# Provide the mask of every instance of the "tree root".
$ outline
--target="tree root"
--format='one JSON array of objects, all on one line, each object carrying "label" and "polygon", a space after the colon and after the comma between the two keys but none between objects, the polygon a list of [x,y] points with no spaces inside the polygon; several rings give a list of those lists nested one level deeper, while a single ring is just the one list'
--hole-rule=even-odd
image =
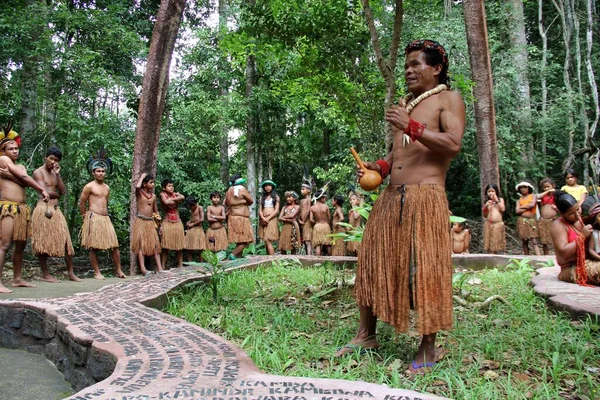
[{"label": "tree root", "polygon": [[510,305],[510,303],[500,295],[495,295],[488,297],[484,302],[478,302],[470,303],[461,297],[457,295],[452,295],[455,302],[464,307],[467,308],[475,309],[480,311],[484,311],[488,309],[490,305],[493,301],[498,301],[504,304]]}]

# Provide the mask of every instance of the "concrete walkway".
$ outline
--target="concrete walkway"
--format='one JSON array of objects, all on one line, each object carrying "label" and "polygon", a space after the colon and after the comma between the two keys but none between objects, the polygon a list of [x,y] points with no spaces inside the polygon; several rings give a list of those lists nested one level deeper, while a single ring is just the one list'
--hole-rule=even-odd
[{"label": "concrete walkway", "polygon": [[[51,298],[58,290],[56,286],[75,286],[75,291],[80,292],[83,285],[76,283],[63,283],[52,286],[43,285],[51,292],[41,292],[40,299],[0,299],[0,347],[19,348],[43,355],[54,363],[78,392],[70,399],[192,399],[255,400],[316,399],[323,400],[360,399],[411,400],[440,398],[435,396],[363,382],[269,375],[261,372],[238,346],[206,330],[156,310],[166,303],[168,292],[184,283],[202,279],[196,268],[187,267],[144,278],[131,278],[84,295]],[[241,268],[251,268],[277,259],[294,258],[307,265],[329,261],[340,263],[355,263],[352,257],[333,258],[298,256],[248,258]],[[28,289],[12,294],[26,296],[35,293]]]},{"label": "concrete walkway", "polygon": [[108,278],[104,280],[97,280],[92,278],[84,279],[80,282],[74,282],[66,280],[58,283],[51,283],[43,281],[39,281],[35,280],[30,282],[37,286],[34,288],[24,288],[20,287],[14,288],[10,286],[10,282],[6,282],[5,286],[13,291],[13,293],[5,294],[0,292],[0,300],[6,299],[23,298],[32,299],[65,297],[74,295],[78,293],[86,293],[93,292],[105,286],[124,282],[123,279],[115,278]]}]

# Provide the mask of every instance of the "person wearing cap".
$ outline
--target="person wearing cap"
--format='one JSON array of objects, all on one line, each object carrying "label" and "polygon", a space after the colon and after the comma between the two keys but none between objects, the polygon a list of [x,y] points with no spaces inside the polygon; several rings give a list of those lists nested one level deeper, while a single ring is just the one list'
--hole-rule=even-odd
[{"label": "person wearing cap", "polygon": [[[24,166],[16,164],[19,154],[20,138],[16,132],[12,131],[12,124],[9,124],[0,134],[0,233],[0,279],[1,278],[7,252],[13,242],[15,244],[12,256],[13,266],[13,280],[11,286],[16,287],[35,287],[35,285],[25,281],[22,276],[22,266],[24,250],[30,235],[30,209],[26,202],[25,186],[30,187],[38,192],[42,201],[49,202],[49,196],[45,188],[28,175]],[[4,286],[0,280],[0,294],[13,292]]]},{"label": "person wearing cap", "polygon": [[[448,75],[448,56],[443,46],[433,40],[415,40],[405,47],[405,78],[409,94],[385,112],[385,119],[392,125],[393,141],[391,150],[384,159],[364,163],[364,168],[379,172],[384,179],[390,175],[389,185],[380,193],[367,221],[358,258],[355,294],[360,314],[358,330],[350,342],[338,350],[337,356],[376,350],[379,346],[376,329],[378,319],[391,324],[399,333],[408,331],[410,320],[410,308],[416,311],[416,330],[423,338],[409,369],[413,373],[426,372],[443,356],[435,345],[438,330],[452,330],[453,318],[451,238],[448,231],[449,208],[445,190],[446,175],[451,161],[460,151],[466,120],[465,104],[459,92],[450,90]],[[360,166],[356,171],[359,179],[365,172]]]},{"label": "person wearing cap", "polygon": [[516,201],[517,227],[517,231],[519,236],[522,241],[523,249],[525,255],[530,255],[529,242],[531,242],[535,255],[540,255],[540,251],[538,246],[537,239],[539,236],[539,232],[536,219],[537,205],[537,196],[533,193],[534,189],[531,183],[524,181],[517,184],[515,188],[521,197]]},{"label": "person wearing cap", "polygon": [[279,230],[277,218],[279,214],[280,204],[280,199],[276,191],[277,185],[271,180],[267,179],[261,183],[262,193],[259,210],[259,219],[258,236],[264,241],[268,256],[269,255],[274,255],[275,251],[272,243],[279,240]]},{"label": "person wearing cap", "polygon": [[254,241],[254,236],[250,216],[249,206],[253,204],[254,200],[244,185],[246,184],[246,179],[241,177],[238,173],[230,178],[230,186],[225,195],[225,207],[227,208],[228,222],[228,237],[229,243],[235,243],[236,246],[230,255],[231,260],[242,256],[244,248]]},{"label": "person wearing cap", "polygon": [[[582,286],[600,285],[600,258],[597,253],[599,249],[593,234],[593,225],[585,225],[581,217],[581,212],[579,203],[571,194],[557,190],[554,195],[556,207],[562,216],[552,223],[551,235],[556,255],[556,261],[561,269],[557,278],[563,282],[576,283]],[[594,219],[596,226],[600,221],[600,204],[596,203],[590,210],[590,214]],[[586,256],[586,242],[589,242],[589,254]]]}]

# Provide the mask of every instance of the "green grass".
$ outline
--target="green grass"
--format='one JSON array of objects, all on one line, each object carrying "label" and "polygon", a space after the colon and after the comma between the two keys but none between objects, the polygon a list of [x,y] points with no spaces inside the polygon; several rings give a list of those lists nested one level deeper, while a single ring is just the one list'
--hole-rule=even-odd
[{"label": "green grass", "polygon": [[598,349],[600,327],[597,321],[572,322],[567,316],[554,313],[548,309],[543,300],[535,295],[529,284],[532,272],[527,266],[519,265],[504,271],[490,270],[474,273],[482,282],[477,285],[464,284],[463,289],[471,292],[470,301],[481,301],[493,294],[501,294],[511,305],[496,302],[485,312],[455,307],[455,327],[451,332],[440,332],[438,342],[448,353],[427,375],[408,375],[405,370],[418,348],[419,336],[414,332],[398,335],[391,326],[380,323],[378,331],[381,348],[378,354],[361,356],[350,355],[337,360],[332,356],[336,349],[346,343],[354,336],[358,322],[358,313],[350,291],[347,286],[324,295],[315,295],[329,283],[350,277],[353,271],[341,271],[330,265],[305,268],[296,264],[280,263],[267,268],[232,273],[220,283],[220,303],[213,303],[210,290],[206,286],[191,285],[172,295],[166,311],[218,334],[239,344],[262,370],[274,374],[360,380],[431,393],[457,399],[600,399],[600,353]]}]

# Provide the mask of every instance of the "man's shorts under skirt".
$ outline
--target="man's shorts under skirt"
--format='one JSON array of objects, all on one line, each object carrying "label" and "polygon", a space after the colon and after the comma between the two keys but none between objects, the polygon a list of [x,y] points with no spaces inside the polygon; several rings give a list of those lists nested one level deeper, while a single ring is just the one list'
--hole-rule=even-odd
[{"label": "man's shorts under skirt", "polygon": [[[600,286],[600,261],[585,259],[585,266],[588,280],[587,281],[588,284]],[[575,265],[562,267],[558,277],[558,279],[565,282],[573,283],[577,283],[576,276],[576,269]]]},{"label": "man's shorts under skirt", "polygon": [[539,237],[539,231],[537,222],[535,218],[531,218],[517,217],[517,231],[519,236],[521,240],[535,239]]},{"label": "man's shorts under skirt", "polygon": [[552,240],[550,232],[551,232],[551,227],[553,223],[557,218],[557,217],[553,218],[548,218],[550,219],[542,218],[538,219],[538,226],[540,242],[543,245],[552,245]]},{"label": "man's shorts under skirt", "polygon": [[249,243],[254,242],[254,237],[252,225],[250,220],[248,217],[231,215],[228,218],[228,239],[229,243]]},{"label": "man's shorts under skirt", "polygon": [[229,244],[225,227],[222,227],[217,229],[208,228],[206,232],[206,249],[213,251],[219,251],[226,250]]},{"label": "man's shorts under skirt", "polygon": [[[46,255],[50,257],[65,257],[65,255],[73,255],[74,251],[68,226],[65,218],[58,205],[52,206],[39,200],[31,216],[32,246],[33,253],[37,255]],[[52,212],[52,218],[46,218],[46,211]]]},{"label": "man's shorts under skirt", "polygon": [[278,222],[277,218],[272,218],[269,222],[267,226],[263,226],[263,225],[259,223],[258,232],[258,236],[264,241],[275,241],[279,240],[279,231]]},{"label": "man's shorts under skirt", "polygon": [[[346,243],[343,238],[336,238],[335,243],[332,244],[332,251],[331,255],[334,256],[343,256],[345,255],[346,247]],[[334,232],[332,233],[345,233],[346,231],[344,227],[342,226],[336,226]]]},{"label": "man's shorts under skirt", "polygon": [[159,237],[154,219],[151,217],[143,217],[137,216],[132,227],[131,251],[137,254],[140,250],[144,256],[152,256],[161,253],[161,246]]},{"label": "man's shorts under skirt", "polygon": [[328,245],[327,246],[331,245],[331,238],[327,236],[331,234],[331,229],[328,223],[317,223],[313,226],[312,235],[312,246]]},{"label": "man's shorts under skirt", "polygon": [[87,211],[83,217],[83,224],[80,233],[80,240],[82,248],[89,249],[106,250],[119,247],[115,230],[109,216],[101,215]]},{"label": "man's shorts under skirt", "polygon": [[28,205],[24,203],[20,203],[2,200],[0,203],[0,220],[6,217],[10,217],[14,219],[12,238],[13,241],[26,241],[31,236],[30,223],[30,209]]},{"label": "man's shorts under skirt", "polygon": [[486,220],[484,223],[484,230],[483,234],[484,238],[484,251],[491,253],[503,252],[506,248],[506,241],[505,226],[502,221],[492,223]]},{"label": "man's shorts under skirt", "polygon": [[[358,261],[355,295],[358,305],[371,307],[377,318],[394,326],[396,331],[408,331],[410,309],[414,308],[417,314],[416,330],[423,335],[453,328],[453,318],[451,239],[448,233],[449,211],[444,186],[431,184],[418,185],[388,186],[375,203],[366,225]],[[403,187],[402,194],[398,189]]]},{"label": "man's shorts under skirt", "polygon": [[179,251],[184,249],[185,243],[185,236],[183,224],[180,220],[173,222],[168,221],[170,220],[164,219],[161,225],[162,229],[161,240],[161,245],[162,249],[169,250]]},{"label": "man's shorts under skirt", "polygon": [[187,250],[200,251],[206,249],[206,238],[205,234],[201,225],[198,225],[188,229],[185,235],[185,249]]}]

